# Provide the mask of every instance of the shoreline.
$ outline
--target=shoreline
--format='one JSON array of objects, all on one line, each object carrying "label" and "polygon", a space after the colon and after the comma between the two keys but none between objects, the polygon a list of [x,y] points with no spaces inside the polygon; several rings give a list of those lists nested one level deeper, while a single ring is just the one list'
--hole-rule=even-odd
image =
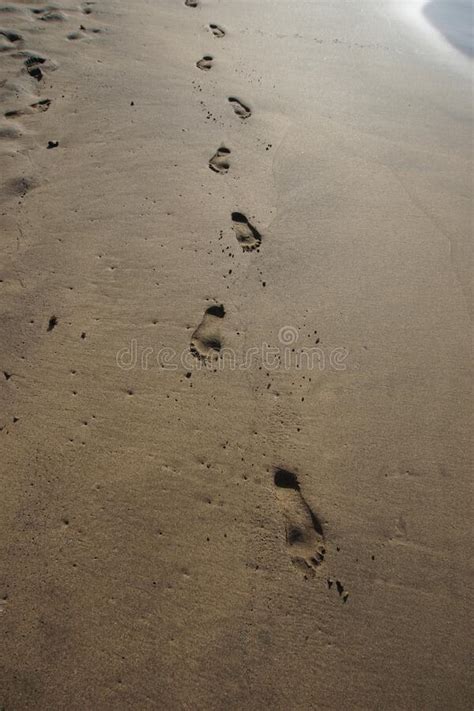
[{"label": "shoreline", "polygon": [[451,68],[463,75],[466,80],[470,82],[471,72],[471,61],[473,50],[473,34],[464,24],[468,13],[464,0],[455,0],[456,8],[447,0],[412,0],[408,3],[400,4],[393,0],[389,1],[387,8],[394,17],[402,18],[406,25],[418,39],[419,51],[430,56],[433,60],[445,67],[447,62]]},{"label": "shoreline", "polygon": [[455,49],[471,58],[474,54],[472,26],[473,16],[473,9],[471,4],[465,0],[456,0],[456,2],[449,2],[446,0],[429,0],[423,8],[423,14],[427,19]]}]

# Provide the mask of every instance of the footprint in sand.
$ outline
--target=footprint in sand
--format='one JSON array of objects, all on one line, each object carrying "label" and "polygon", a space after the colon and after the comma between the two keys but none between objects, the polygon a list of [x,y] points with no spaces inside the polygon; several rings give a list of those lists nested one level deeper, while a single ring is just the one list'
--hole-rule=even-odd
[{"label": "footprint in sand", "polygon": [[9,110],[4,113],[5,118],[16,118],[30,112],[27,110]]},{"label": "footprint in sand", "polygon": [[251,116],[251,110],[246,106],[238,99],[234,97],[229,97],[228,100],[237,116],[242,119],[246,119]]},{"label": "footprint in sand", "polygon": [[239,212],[233,212],[231,215],[233,226],[237,240],[244,251],[252,251],[256,249],[261,245],[262,237],[258,231],[249,221],[246,216]]},{"label": "footprint in sand", "polygon": [[13,195],[23,199],[27,193],[36,188],[39,184],[36,178],[32,176],[22,176],[20,177],[14,178],[4,183],[3,188],[6,194]]},{"label": "footprint in sand", "polygon": [[222,347],[222,342],[219,334],[220,326],[220,321],[225,315],[225,310],[223,305],[214,305],[207,308],[201,322],[192,335],[190,346],[191,353],[197,358],[203,360],[213,360],[217,359]]},{"label": "footprint in sand", "polygon": [[209,161],[209,168],[215,172],[222,174],[227,173],[230,167],[229,163],[228,158],[231,152],[229,148],[223,147],[218,148],[216,152]]},{"label": "footprint in sand", "polygon": [[211,55],[206,55],[202,57],[202,59],[197,62],[196,65],[199,69],[206,71],[210,70],[212,66],[213,58]]},{"label": "footprint in sand", "polygon": [[188,7],[196,8],[197,7],[199,3],[198,0],[185,0],[185,5]]},{"label": "footprint in sand", "polygon": [[12,140],[21,137],[23,133],[22,128],[19,124],[14,124],[2,125],[0,122],[0,140],[6,139],[7,140]]},{"label": "footprint in sand", "polygon": [[322,525],[303,497],[296,474],[290,471],[277,468],[274,472],[274,482],[285,521],[286,539],[289,554],[293,563],[307,574],[314,575],[315,570],[323,561],[325,556],[324,535]]},{"label": "footprint in sand", "polygon": [[349,593],[345,589],[343,584],[338,580],[332,580],[331,578],[327,578],[327,585],[330,590],[335,582],[337,592],[343,603],[346,603],[349,597]]},{"label": "footprint in sand", "polygon": [[220,38],[224,37],[225,36],[225,32],[221,27],[216,24],[209,24],[209,26],[210,30],[215,37]]},{"label": "footprint in sand", "polygon": [[1,53],[14,49],[15,45],[8,40],[1,32],[0,35],[0,53]]},{"label": "footprint in sand", "polygon": [[83,25],[80,25],[79,30],[70,32],[66,35],[67,39],[72,40],[84,39],[88,37],[89,33],[98,34],[102,33],[102,30],[98,28],[87,28]]},{"label": "footprint in sand", "polygon": [[46,98],[48,99],[43,99],[38,101],[38,102],[31,104],[30,106],[33,110],[43,112],[47,111],[51,103],[51,99]]},{"label": "footprint in sand", "polygon": [[[25,50],[25,51],[22,50],[15,54],[14,57],[24,58],[24,65],[29,75],[38,81],[40,81],[43,77],[43,72],[39,65],[47,64],[47,59],[42,56]],[[53,66],[49,67],[53,69]]]},{"label": "footprint in sand", "polygon": [[3,114],[7,118],[13,118],[29,114],[36,112],[43,112],[47,111],[51,103],[51,99],[43,99],[29,105],[29,107],[22,109],[7,111]]},{"label": "footprint in sand", "polygon": [[93,10],[93,5],[95,5],[95,1],[86,1],[88,2],[84,2],[81,8],[82,13],[87,14],[92,14]]},{"label": "footprint in sand", "polygon": [[[10,30],[4,29],[0,29],[0,36],[6,39],[10,45],[15,46],[19,45],[16,43],[21,43],[23,39],[19,33]],[[7,44],[4,49],[10,48]]]},{"label": "footprint in sand", "polygon": [[43,8],[35,8],[30,11],[37,16],[41,20],[45,22],[60,22],[66,20],[65,15],[61,11],[56,8],[50,7]]},{"label": "footprint in sand", "polygon": [[27,71],[30,76],[40,82],[43,77],[43,72],[40,67],[39,64],[43,63],[45,59],[39,58],[37,60],[29,59],[25,61],[25,66]]}]

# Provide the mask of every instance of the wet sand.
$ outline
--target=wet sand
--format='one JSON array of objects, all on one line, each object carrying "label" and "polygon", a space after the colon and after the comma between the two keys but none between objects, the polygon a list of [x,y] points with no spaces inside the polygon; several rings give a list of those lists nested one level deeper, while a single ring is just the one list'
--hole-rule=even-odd
[{"label": "wet sand", "polygon": [[380,3],[199,2],[196,8],[177,1],[119,3],[105,0],[47,11],[38,2],[9,2],[0,12],[1,204],[1,337],[0,707],[7,709],[390,709],[470,709],[468,574],[470,531],[470,242],[472,207],[471,105],[468,80],[412,34]]},{"label": "wet sand", "polygon": [[474,55],[473,36],[473,23],[474,19],[472,3],[467,0],[430,0],[423,9],[424,15],[432,24],[456,49],[470,57]]}]

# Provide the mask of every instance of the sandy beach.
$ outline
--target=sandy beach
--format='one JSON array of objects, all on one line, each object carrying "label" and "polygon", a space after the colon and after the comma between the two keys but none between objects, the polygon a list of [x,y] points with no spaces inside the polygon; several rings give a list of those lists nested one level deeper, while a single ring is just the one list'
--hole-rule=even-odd
[{"label": "sandy beach", "polygon": [[389,1],[152,0],[42,3],[5,0],[0,7],[0,328],[0,709],[222,711],[229,709],[421,711],[471,710],[469,576],[472,508],[470,495],[472,402],[471,378],[472,96],[469,53],[445,38],[439,1],[419,17],[423,32]]}]

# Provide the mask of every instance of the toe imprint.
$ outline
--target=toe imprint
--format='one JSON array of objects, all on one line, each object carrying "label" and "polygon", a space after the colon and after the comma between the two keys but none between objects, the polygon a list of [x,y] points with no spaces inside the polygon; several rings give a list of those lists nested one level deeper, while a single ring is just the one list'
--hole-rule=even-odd
[{"label": "toe imprint", "polygon": [[209,161],[209,165],[210,169],[217,173],[224,174],[228,172],[230,165],[228,158],[231,152],[228,148],[224,147],[220,147],[212,157]]},{"label": "toe imprint", "polygon": [[225,36],[225,31],[220,27],[216,24],[210,23],[209,27],[213,35],[218,38],[221,38]]},{"label": "toe imprint", "polygon": [[237,240],[244,251],[252,251],[256,249],[261,245],[262,237],[258,231],[249,221],[246,216],[239,212],[233,212],[231,216],[234,230]]},{"label": "toe imprint", "polygon": [[202,70],[206,71],[210,70],[212,66],[213,58],[211,55],[204,55],[196,64],[196,66]]},{"label": "toe imprint", "polygon": [[222,341],[219,333],[220,327],[220,321],[225,315],[224,305],[220,305],[213,305],[207,308],[200,323],[192,335],[190,346],[191,353],[197,358],[203,360],[214,360],[218,358],[222,347]]},{"label": "toe imprint", "polygon": [[237,116],[244,120],[250,117],[252,113],[250,109],[246,106],[238,99],[234,97],[229,97],[228,100],[233,108]]}]

